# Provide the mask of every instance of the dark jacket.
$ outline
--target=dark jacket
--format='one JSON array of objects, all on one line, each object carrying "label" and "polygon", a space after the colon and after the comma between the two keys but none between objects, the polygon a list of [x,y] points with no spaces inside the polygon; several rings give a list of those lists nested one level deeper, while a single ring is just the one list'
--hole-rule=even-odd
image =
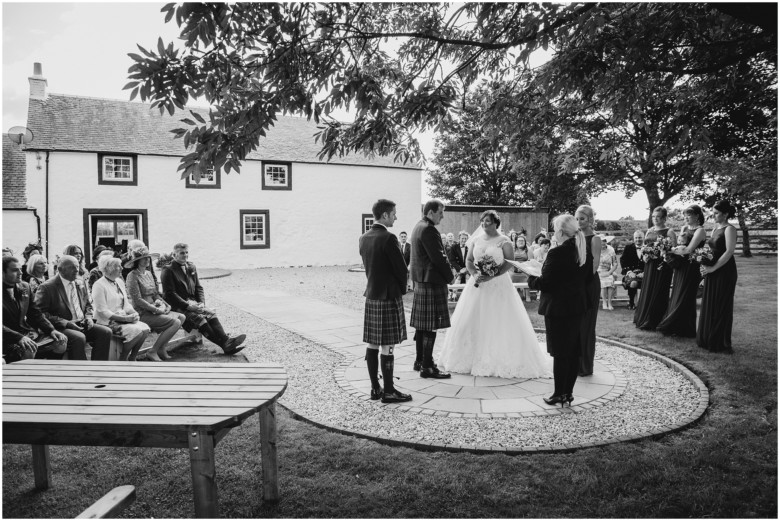
[{"label": "dark jacket", "polygon": [[583,265],[582,268],[577,261],[577,250],[574,237],[555,248],[550,249],[542,269],[541,277],[529,277],[528,282],[529,288],[541,291],[538,314],[553,317],[563,317],[583,314],[587,307],[585,288],[586,277],[591,277]]},{"label": "dark jacket", "polygon": [[644,270],[644,263],[638,254],[636,245],[633,242],[626,245],[620,258],[620,262],[622,274],[625,275],[628,271],[639,270]]},{"label": "dark jacket", "polygon": [[[448,259],[451,265],[452,269],[458,272],[466,267],[465,258],[461,251],[460,244],[454,244],[449,250]],[[468,254],[468,246],[465,246],[466,252],[466,257]]]},{"label": "dark jacket", "polygon": [[[61,331],[66,329],[68,322],[75,320],[70,311],[68,303],[70,300],[62,283],[61,276],[59,274],[39,286],[34,299],[36,305],[55,328]],[[81,309],[85,317],[93,315],[93,308],[90,296],[85,283],[77,280],[77,295],[81,305]]]},{"label": "dark jacket", "polygon": [[49,334],[54,330],[54,326],[45,317],[33,301],[33,297],[29,284],[25,282],[19,282],[13,287],[14,298],[10,296],[4,286],[3,297],[3,343],[5,347],[18,342],[21,338],[37,328],[45,334]]},{"label": "dark jacket", "polygon": [[359,240],[359,251],[366,271],[367,285],[363,296],[372,300],[394,300],[406,293],[408,272],[397,237],[380,224],[374,224],[371,229],[361,236]]},{"label": "dark jacket", "polygon": [[185,311],[189,305],[187,300],[191,300],[205,304],[205,294],[203,288],[200,284],[196,268],[194,264],[187,262],[186,267],[187,275],[182,269],[182,265],[177,262],[173,262],[162,270],[161,277],[163,292],[163,298],[171,307],[175,311]]},{"label": "dark jacket", "polygon": [[411,255],[411,246],[409,242],[406,243],[401,245],[400,245],[404,260],[405,263],[408,269],[410,263]]},{"label": "dark jacket", "polygon": [[433,222],[425,217],[417,223],[412,231],[410,239],[411,249],[411,259],[410,270],[413,281],[434,284],[445,285],[451,283],[454,278],[451,267],[448,261],[440,235]]}]

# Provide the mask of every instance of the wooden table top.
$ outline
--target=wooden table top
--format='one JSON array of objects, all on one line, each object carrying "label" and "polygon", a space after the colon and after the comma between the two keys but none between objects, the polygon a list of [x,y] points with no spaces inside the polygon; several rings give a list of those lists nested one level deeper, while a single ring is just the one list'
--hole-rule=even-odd
[{"label": "wooden table top", "polygon": [[282,395],[287,386],[287,373],[281,365],[269,363],[128,362],[127,361],[25,360],[2,366],[2,417],[4,429],[17,425],[48,425],[55,428],[123,429],[181,430],[191,427],[219,429],[238,425],[262,406]]}]

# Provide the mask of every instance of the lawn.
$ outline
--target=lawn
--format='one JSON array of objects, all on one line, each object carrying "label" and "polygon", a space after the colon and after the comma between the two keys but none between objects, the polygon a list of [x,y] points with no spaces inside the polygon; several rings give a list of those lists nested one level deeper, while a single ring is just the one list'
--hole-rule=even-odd
[{"label": "lawn", "polygon": [[[254,453],[260,442],[256,418],[233,431],[216,447],[221,516],[248,518],[273,517],[403,518],[430,517],[777,517],[777,258],[770,258],[738,259],[739,279],[735,306],[734,355],[712,353],[698,348],[693,340],[673,338],[634,329],[628,309],[599,313],[597,334],[663,354],[687,366],[707,384],[711,392],[711,407],[698,423],[679,432],[637,442],[565,453],[512,456],[423,452],[330,433],[296,420],[285,410],[279,412],[279,449],[281,502],[272,506],[260,500],[259,463]],[[122,514],[128,518],[184,518],[194,516],[188,455],[186,450],[50,447],[54,487],[44,492],[34,491],[29,446],[3,446],[3,516],[33,518],[72,517],[114,486],[131,483],[137,487],[138,500]],[[526,304],[535,326],[543,327],[534,302]]]}]

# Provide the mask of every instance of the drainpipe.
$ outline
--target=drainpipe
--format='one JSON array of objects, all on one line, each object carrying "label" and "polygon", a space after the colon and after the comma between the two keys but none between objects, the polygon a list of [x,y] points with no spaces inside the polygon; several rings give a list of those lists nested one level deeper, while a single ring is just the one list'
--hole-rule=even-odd
[{"label": "drainpipe", "polygon": [[49,224],[50,220],[49,205],[49,158],[50,152],[46,150],[45,185],[45,209],[46,217],[45,226],[46,238],[44,248],[44,255],[48,259],[49,249]]},{"label": "drainpipe", "polygon": [[37,208],[31,208],[33,214],[36,219],[37,223],[37,236],[41,238],[41,218],[38,214],[37,212]]}]

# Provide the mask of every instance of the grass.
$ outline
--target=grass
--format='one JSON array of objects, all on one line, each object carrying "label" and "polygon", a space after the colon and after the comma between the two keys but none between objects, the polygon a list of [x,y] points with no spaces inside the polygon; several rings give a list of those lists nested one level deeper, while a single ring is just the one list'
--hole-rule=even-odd
[{"label": "grass", "polygon": [[[739,279],[735,306],[734,355],[711,353],[697,347],[694,340],[672,338],[634,329],[628,309],[599,313],[597,334],[655,351],[684,364],[709,385],[712,404],[701,421],[686,430],[652,439],[567,453],[514,456],[432,453],[389,446],[320,430],[279,411],[279,448],[281,502],[273,506],[260,500],[259,429],[255,418],[231,432],[217,447],[217,470],[221,516],[238,518],[285,517],[389,518],[395,517],[777,517],[777,258],[738,258]],[[139,498],[122,515],[128,518],[184,518],[194,516],[187,450],[155,449],[50,447],[54,487],[42,493],[34,490],[29,446],[4,445],[3,450],[3,517],[71,518],[116,485],[135,484]],[[534,302],[527,305],[534,325],[543,326]]]}]

